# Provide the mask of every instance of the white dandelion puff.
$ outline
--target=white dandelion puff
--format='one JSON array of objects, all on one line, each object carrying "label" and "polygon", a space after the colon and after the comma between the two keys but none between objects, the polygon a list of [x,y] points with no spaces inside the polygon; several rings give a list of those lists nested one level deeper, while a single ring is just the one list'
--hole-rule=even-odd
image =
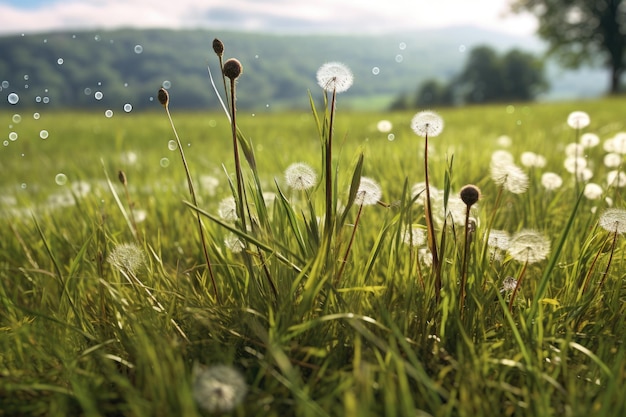
[{"label": "white dandelion puff", "polygon": [[228,221],[235,221],[238,219],[236,203],[235,199],[232,195],[221,200],[218,206],[218,213],[221,218]]},{"label": "white dandelion puff", "polygon": [[210,413],[227,413],[233,410],[240,404],[241,404],[247,393],[248,388],[244,378],[240,372],[234,368],[223,365],[206,366],[195,363],[193,367],[192,372],[192,389],[193,397],[197,405],[204,410]]},{"label": "white dandelion puff", "polygon": [[550,240],[539,232],[529,229],[524,229],[511,236],[510,245],[508,249],[508,254],[515,260],[523,262],[533,263],[538,262],[544,259],[549,255],[551,247]]},{"label": "white dandelion puff", "polygon": [[544,172],[541,177],[541,183],[546,190],[552,191],[557,189],[561,187],[563,183],[562,178],[557,174],[553,172]]},{"label": "white dandelion puff", "polygon": [[622,234],[626,233],[626,210],[617,208],[609,208],[604,211],[601,215],[599,219],[598,224],[604,229],[608,231],[613,233]]},{"label": "white dandelion puff", "polygon": [[377,204],[382,196],[382,191],[378,183],[372,179],[367,177],[361,177],[359,187],[357,191],[354,203],[358,205],[362,205],[364,206]]},{"label": "white dandelion puff", "polygon": [[116,245],[112,251],[108,255],[107,260],[112,266],[122,272],[133,275],[145,264],[145,257],[144,252],[136,243],[121,243],[123,244]]},{"label": "white dandelion puff", "polygon": [[295,190],[306,190],[314,187],[317,182],[317,175],[314,169],[306,163],[298,162],[290,165],[285,172],[285,180],[288,186]]},{"label": "white dandelion puff", "polygon": [[411,128],[418,136],[425,137],[436,137],[443,131],[444,125],[444,120],[436,112],[430,111],[422,111],[414,115],[411,122]]},{"label": "white dandelion puff", "polygon": [[590,183],[586,184],[584,189],[583,194],[587,199],[591,200],[595,200],[600,199],[603,193],[603,190],[601,186],[595,183]]},{"label": "white dandelion puff", "polygon": [[353,83],[354,79],[352,72],[346,65],[338,62],[330,62],[322,65],[317,72],[317,79],[318,85],[326,91],[339,93],[347,91]]},{"label": "white dandelion puff", "polygon": [[586,127],[590,124],[590,119],[589,115],[585,112],[581,111],[574,111],[568,115],[567,123],[571,128],[576,129],[582,129]]}]

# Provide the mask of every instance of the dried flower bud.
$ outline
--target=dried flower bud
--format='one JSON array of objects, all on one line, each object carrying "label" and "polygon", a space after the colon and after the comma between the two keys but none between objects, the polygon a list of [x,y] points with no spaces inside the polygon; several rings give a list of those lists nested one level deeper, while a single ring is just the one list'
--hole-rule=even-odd
[{"label": "dried flower bud", "polygon": [[224,45],[222,41],[216,38],[213,41],[212,45],[213,49],[217,56],[221,57],[222,56],[223,56],[224,49]]},{"label": "dried flower bud", "polygon": [[461,189],[460,194],[460,198],[469,208],[479,200],[481,194],[479,188],[473,185],[466,185]]},{"label": "dried flower bud", "polygon": [[118,173],[118,177],[120,182],[125,186],[127,185],[127,178],[124,172],[125,171],[120,170]]},{"label": "dried flower bud", "polygon": [[238,78],[243,71],[241,63],[235,58],[232,58],[227,60],[224,64],[223,69],[223,74],[232,81]]},{"label": "dried flower bud", "polygon": [[169,94],[165,88],[161,87],[158,92],[158,101],[165,107],[167,107],[169,103]]}]

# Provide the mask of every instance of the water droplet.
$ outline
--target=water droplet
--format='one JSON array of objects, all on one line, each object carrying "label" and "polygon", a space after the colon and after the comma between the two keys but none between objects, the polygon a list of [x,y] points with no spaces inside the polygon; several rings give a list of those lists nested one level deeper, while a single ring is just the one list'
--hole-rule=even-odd
[{"label": "water droplet", "polygon": [[143,46],[138,44],[134,46],[134,52],[137,54],[141,54],[143,51]]},{"label": "water droplet", "polygon": [[130,103],[126,103],[123,107],[124,111],[128,113],[132,111],[132,105]]},{"label": "water droplet", "polygon": [[47,88],[43,90],[45,91],[44,92],[47,94],[49,91]]},{"label": "water droplet", "polygon": [[18,138],[18,134],[15,132],[10,132],[9,135],[9,139],[12,141],[16,141]]},{"label": "water droplet", "polygon": [[100,80],[97,84],[98,86],[102,86],[102,82]]},{"label": "water droplet", "polygon": [[19,100],[19,98],[18,94],[14,93],[10,93],[7,98],[8,102],[13,105],[17,104]]},{"label": "water droplet", "polygon": [[7,88],[9,87],[10,83],[8,81],[4,80],[1,84],[2,88],[6,89]]},{"label": "water droplet", "polygon": [[92,91],[90,87],[89,89],[88,87],[84,89],[84,94],[88,96],[91,95]]},{"label": "water droplet", "polygon": [[45,130],[41,130],[39,134],[40,138],[45,140],[46,139],[50,136],[49,135],[48,131],[44,129]]},{"label": "water droplet", "polygon": [[257,53],[255,56],[255,59],[258,59],[259,57],[259,56]]},{"label": "water droplet", "polygon": [[74,33],[72,36],[72,39],[76,39],[76,35]]},{"label": "water droplet", "polygon": [[59,65],[63,65],[64,61],[64,59],[62,58],[58,58],[57,63]]},{"label": "water droplet", "polygon": [[209,120],[209,126],[212,127],[216,127],[217,123],[218,122],[214,119],[210,119],[212,120]]},{"label": "water droplet", "polygon": [[393,133],[389,133],[391,134],[388,134],[387,139],[390,141],[394,141],[395,139],[395,135]]},{"label": "water droplet", "polygon": [[36,102],[39,103],[43,100],[42,99],[41,96],[37,96],[35,99]]},{"label": "water droplet", "polygon": [[381,72],[380,71],[379,67],[373,67],[372,69],[372,73],[373,75],[377,75]]},{"label": "water droplet", "polygon": [[26,189],[27,188],[27,184],[26,183],[22,183],[21,186],[22,189]]},{"label": "water droplet", "polygon": [[269,102],[268,105],[267,103],[265,107],[267,108],[271,107],[270,106]]},{"label": "water droplet", "polygon": [[405,50],[407,45],[406,44],[405,42],[400,42],[399,45],[399,49],[401,50]]},{"label": "water droplet", "polygon": [[100,35],[95,35],[94,38],[95,41],[99,42],[101,39]]},{"label": "water droplet", "polygon": [[67,177],[66,175],[62,173],[58,173],[55,177],[55,180],[56,184],[61,185],[63,185],[67,183]]},{"label": "water droplet", "polygon": [[396,54],[395,60],[396,62],[401,63],[403,60],[403,55],[399,54],[397,56]]},{"label": "water droplet", "polygon": [[29,80],[29,75],[27,74],[26,73],[23,77],[24,80],[27,81]]},{"label": "water droplet", "polygon": [[109,109],[105,111],[105,115],[107,118],[111,118],[113,115],[113,111]]},{"label": "water droplet", "polygon": [[123,84],[125,88],[127,88],[129,84],[126,82]]},{"label": "water droplet", "polygon": [[464,53],[466,50],[466,46],[464,45],[460,45],[459,48],[459,52]]},{"label": "water droplet", "polygon": [[164,80],[162,84],[163,88],[167,89],[171,88],[171,82],[168,80]]},{"label": "water droplet", "polygon": [[42,100],[44,104],[48,104],[50,100],[49,97],[46,96],[45,98],[44,96]]},{"label": "water droplet", "polygon": [[94,98],[97,100],[101,100],[103,97],[103,93],[100,91],[96,91],[94,94]]},{"label": "water droplet", "polygon": [[36,112],[36,113],[33,114],[33,118],[36,120],[40,119],[40,114]]},{"label": "water droplet", "polygon": [[160,166],[165,168],[169,166],[170,162],[168,158],[164,157],[165,158],[161,158],[160,162]]},{"label": "water droplet", "polygon": [[14,114],[12,117],[12,121],[17,124],[19,124],[21,122],[22,118],[20,114]]},{"label": "water droplet", "polygon": [[172,151],[176,150],[177,149],[177,145],[176,141],[172,140],[171,139],[168,143],[168,149]]},{"label": "water droplet", "polygon": [[9,141],[8,140],[4,140],[6,141],[3,141],[3,144],[6,148],[9,144]]},{"label": "water droplet", "polygon": [[25,89],[28,89],[29,87],[28,83],[27,85],[26,83],[24,86]]},{"label": "water droplet", "polygon": [[506,113],[509,114],[513,114],[515,111],[515,106],[511,105],[507,105],[509,106],[506,106]]}]

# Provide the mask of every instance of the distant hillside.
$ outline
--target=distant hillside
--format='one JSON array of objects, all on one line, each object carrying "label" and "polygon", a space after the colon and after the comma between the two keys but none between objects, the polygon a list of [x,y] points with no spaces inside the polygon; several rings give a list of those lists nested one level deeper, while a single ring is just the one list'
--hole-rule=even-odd
[{"label": "distant hillside", "polygon": [[[57,33],[6,37],[0,38],[0,109],[38,106],[84,108],[109,108],[120,111],[127,102],[135,109],[155,108],[154,94],[165,81],[169,81],[172,106],[179,108],[216,108],[217,101],[211,89],[206,67],[210,65],[216,75],[218,69],[217,60],[211,48],[212,38],[219,37],[226,45],[225,57],[237,57],[244,65],[244,73],[238,85],[240,109],[254,109],[308,108],[307,89],[316,90],[315,72],[322,63],[336,60],[347,64],[355,72],[355,84],[342,100],[344,107],[381,109],[401,92],[412,93],[422,80],[435,77],[446,79],[454,75],[463,65],[467,51],[477,44],[488,44],[500,51],[514,47],[539,53],[543,46],[534,38],[518,38],[473,28],[461,28],[372,36],[277,35],[197,30],[182,31],[160,30],[129,30]],[[604,72],[590,70],[580,77],[574,73],[560,74],[555,66],[550,68],[552,90],[547,97],[569,98],[599,94],[605,89]],[[13,106],[7,101],[10,93],[19,95],[19,102]]]}]

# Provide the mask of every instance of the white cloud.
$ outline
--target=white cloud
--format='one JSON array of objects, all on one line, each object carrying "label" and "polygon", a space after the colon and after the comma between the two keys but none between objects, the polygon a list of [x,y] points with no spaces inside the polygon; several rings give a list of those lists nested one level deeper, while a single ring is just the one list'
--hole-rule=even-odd
[{"label": "white cloud", "polygon": [[103,29],[122,27],[151,28],[157,27],[174,28],[196,28],[200,27],[225,28],[236,30],[258,30],[314,32],[319,31],[352,32],[373,32],[411,30],[458,25],[473,25],[515,34],[531,34],[537,26],[532,16],[505,15],[508,0],[331,0],[218,0],[66,0],[55,2],[47,2],[36,8],[23,9],[5,4],[0,4],[0,16],[4,17],[0,33],[28,33],[54,30]]}]

